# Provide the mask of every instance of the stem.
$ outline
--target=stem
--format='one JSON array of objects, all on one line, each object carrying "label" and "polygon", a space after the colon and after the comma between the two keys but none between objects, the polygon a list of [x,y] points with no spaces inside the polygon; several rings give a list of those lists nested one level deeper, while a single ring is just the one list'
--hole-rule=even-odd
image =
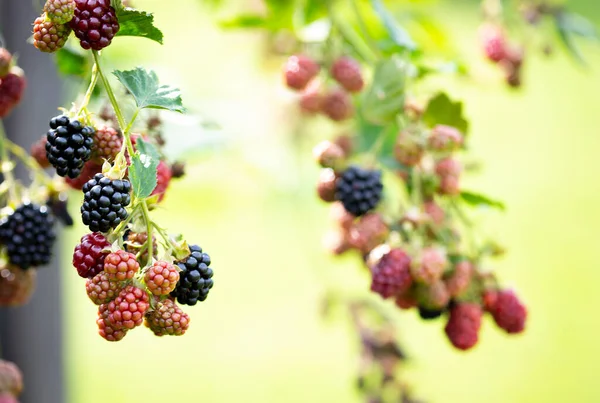
[{"label": "stem", "polygon": [[50,185],[52,184],[52,180],[50,176],[42,169],[38,163],[28,152],[18,145],[6,139],[5,142],[6,149],[7,149],[16,157],[29,169],[35,173],[36,178],[42,182],[43,184]]},{"label": "stem", "polygon": [[153,249],[153,224],[150,218],[149,213],[148,207],[145,199],[141,203],[143,217],[147,227],[147,238],[146,242],[147,244],[148,256],[147,265],[150,265],[152,261],[154,252]]},{"label": "stem", "polygon": [[99,76],[101,79],[114,110],[121,130],[125,129],[125,121],[113,91],[108,80],[102,71],[99,60],[98,52],[94,50],[93,53],[94,60],[98,71]]},{"label": "stem", "polygon": [[90,84],[87,90],[83,101],[77,114],[77,116],[81,115],[81,114],[87,107],[90,101],[93,92],[97,84],[98,79],[99,75],[99,66],[96,62],[92,69],[92,75],[91,79]]},{"label": "stem", "polygon": [[12,170],[14,169],[8,165],[10,162],[7,150],[8,141],[2,120],[0,120],[0,170],[3,174],[4,178],[8,185],[9,199],[9,203],[17,199],[14,185],[15,181],[14,176]]}]

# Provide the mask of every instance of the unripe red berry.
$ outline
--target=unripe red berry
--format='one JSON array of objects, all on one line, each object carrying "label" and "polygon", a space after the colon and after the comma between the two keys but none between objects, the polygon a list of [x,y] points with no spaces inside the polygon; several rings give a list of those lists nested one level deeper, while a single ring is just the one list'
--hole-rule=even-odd
[{"label": "unripe red berry", "polygon": [[505,34],[500,27],[493,25],[487,24],[480,27],[480,35],[483,48],[486,57],[493,62],[499,62],[506,57],[507,49],[507,43]]},{"label": "unripe red berry", "polygon": [[463,350],[467,350],[475,346],[478,340],[478,334],[481,324],[482,311],[479,305],[471,303],[458,303],[450,310],[450,316],[445,328],[445,332],[452,344],[457,348]]},{"label": "unripe red berry", "polygon": [[441,279],[442,276],[448,265],[448,262],[445,249],[437,247],[428,247],[421,250],[418,256],[412,261],[411,271],[415,281],[425,284],[432,284]]},{"label": "unripe red berry", "polygon": [[424,147],[421,140],[418,135],[418,133],[414,133],[404,130],[398,135],[394,149],[394,155],[397,161],[406,166],[414,166],[419,164],[424,154]]},{"label": "unripe red berry", "polygon": [[350,92],[358,92],[362,90],[364,86],[364,82],[361,71],[360,64],[355,60],[349,57],[341,57],[335,61],[331,68],[331,76],[345,89]]},{"label": "unripe red berry", "polygon": [[466,260],[462,260],[454,266],[454,271],[450,277],[446,281],[446,285],[452,297],[457,297],[464,293],[468,288],[471,282],[474,272],[474,268],[472,263]]},{"label": "unripe red berry", "polygon": [[354,146],[354,141],[349,135],[343,134],[335,138],[333,142],[337,145],[343,150],[344,154],[346,157],[352,154],[352,153]]},{"label": "unripe red berry", "polygon": [[398,294],[395,301],[396,305],[401,309],[406,310],[416,307],[418,303],[415,297],[414,293],[409,290],[408,291]]},{"label": "unripe red berry", "polygon": [[75,247],[72,262],[79,275],[84,278],[92,278],[104,270],[105,260],[106,256],[110,253],[108,249],[109,249],[111,245],[101,233],[90,233],[83,236],[79,244]]},{"label": "unripe red berry", "polygon": [[107,274],[105,272],[101,272],[86,282],[86,291],[88,296],[93,303],[97,305],[105,304],[115,299],[121,291],[123,287],[122,283],[110,281]]},{"label": "unripe red berry", "polygon": [[93,158],[100,164],[107,160],[112,162],[121,149],[123,142],[123,136],[116,130],[110,126],[102,125],[96,129],[94,136],[94,141]]},{"label": "unripe red berry", "polygon": [[423,210],[432,223],[437,226],[442,225],[445,220],[446,216],[445,212],[436,202],[431,200],[432,201],[426,201],[423,206]]},{"label": "unripe red berry", "polygon": [[96,322],[98,327],[98,332],[101,337],[108,341],[113,342],[120,341],[126,336],[128,329],[123,328],[119,328],[113,324],[110,320],[110,312],[108,304],[104,304],[99,307],[98,312],[98,317]]},{"label": "unripe red berry", "polygon": [[26,81],[23,72],[20,68],[13,67],[7,75],[0,79],[0,118],[4,118],[12,111],[14,107],[20,103],[23,94],[26,86]]},{"label": "unripe red berry", "polygon": [[322,102],[322,112],[332,120],[338,122],[346,120],[352,117],[355,112],[351,97],[347,92],[341,89],[333,89],[324,95]]},{"label": "unripe red berry", "polygon": [[435,171],[440,181],[439,189],[442,194],[455,195],[460,192],[459,180],[462,169],[462,165],[456,160],[450,157],[438,161],[435,167]]},{"label": "unripe red berry", "polygon": [[445,283],[441,280],[437,280],[430,284],[420,284],[416,287],[415,292],[419,307],[429,310],[442,310],[448,305],[451,297]]},{"label": "unripe red berry", "polygon": [[429,146],[436,151],[453,151],[463,145],[463,137],[460,131],[454,127],[443,125],[436,125],[431,131],[428,140]]},{"label": "unripe red berry", "polygon": [[110,0],[76,0],[76,7],[73,19],[70,21],[70,25],[74,32],[76,37],[80,40],[80,46],[84,49],[100,50],[110,45],[112,40],[120,28],[115,9],[110,4]]},{"label": "unripe red berry", "polygon": [[292,89],[297,90],[303,90],[314,77],[318,74],[320,67],[313,59],[303,55],[294,55],[289,57],[284,67],[284,73],[287,86]]},{"label": "unripe red berry", "polygon": [[320,174],[319,179],[317,186],[317,192],[321,200],[327,202],[331,202],[335,201],[336,185],[336,177],[335,172],[331,169],[322,169]]},{"label": "unripe red berry", "polygon": [[[148,237],[147,233],[143,232],[138,233],[132,231],[127,235],[127,239],[125,243],[125,250],[135,255],[139,253],[145,245]],[[148,255],[149,251],[147,249],[139,255],[138,261],[144,264],[148,261]],[[158,255],[158,249],[156,237],[153,236],[153,256],[155,259]]]},{"label": "unripe red berry", "polygon": [[325,168],[331,168],[336,169],[340,163],[345,157],[345,154],[341,147],[336,144],[329,141],[322,141],[313,148],[313,156],[319,165]]},{"label": "unripe red berry", "polygon": [[520,333],[524,330],[527,316],[527,311],[525,307],[512,290],[503,290],[498,292],[495,302],[490,311],[492,314],[497,325],[509,334]]},{"label": "unripe red berry", "polygon": [[158,261],[148,268],[144,277],[145,282],[148,289],[153,295],[168,295],[174,290],[180,278],[179,272],[175,265],[169,263],[164,261]]},{"label": "unripe red berry", "polygon": [[412,279],[410,273],[410,258],[403,249],[396,248],[391,250],[380,259],[372,269],[372,277],[371,290],[379,294],[384,298],[388,298],[406,292],[412,284]]},{"label": "unripe red berry", "polygon": [[348,233],[348,241],[351,246],[364,254],[368,253],[377,246],[384,242],[387,238],[390,231],[388,226],[385,222],[380,214],[376,213],[368,213],[354,222]]},{"label": "unripe red berry", "polygon": [[150,307],[148,294],[143,290],[131,285],[121,291],[118,297],[114,300],[107,304],[109,313],[108,317],[108,321],[114,329],[132,329],[142,324],[146,313]]},{"label": "unripe red berry", "polygon": [[23,377],[21,372],[17,366],[13,363],[5,360],[0,360],[0,395],[7,394],[14,396],[18,396],[21,392],[23,388]]},{"label": "unripe red berry", "polygon": [[314,115],[320,112],[322,107],[323,95],[321,91],[321,83],[317,80],[312,80],[308,85],[302,92],[299,100],[299,104],[301,111],[309,115]]},{"label": "unripe red berry", "polygon": [[30,299],[35,289],[37,272],[34,270],[24,270],[15,266],[0,266],[0,307],[9,307],[25,305]]},{"label": "unripe red berry", "polygon": [[160,161],[160,162],[157,168],[157,184],[151,195],[158,195],[158,202],[161,202],[164,198],[172,177],[172,172],[170,167],[165,161]]},{"label": "unripe red berry", "polygon": [[43,135],[40,139],[31,146],[30,153],[31,155],[37,162],[42,168],[47,168],[51,166],[47,158],[46,147],[47,140],[47,136]]},{"label": "unripe red berry", "polygon": [[110,281],[123,281],[132,279],[140,267],[135,255],[131,253],[121,250],[119,250],[106,256],[104,263],[104,269]]},{"label": "unripe red berry", "polygon": [[71,29],[68,25],[56,23],[47,18],[45,13],[42,16],[37,18],[34,23],[33,34],[33,44],[39,51],[50,53],[56,52],[64,46],[71,32]]},{"label": "unripe red berry", "polygon": [[165,301],[159,302],[155,310],[148,313],[145,318],[145,325],[157,336],[163,336],[167,335],[176,336],[184,335],[189,327],[190,321],[189,315],[182,311],[180,307],[171,299],[166,299]]}]

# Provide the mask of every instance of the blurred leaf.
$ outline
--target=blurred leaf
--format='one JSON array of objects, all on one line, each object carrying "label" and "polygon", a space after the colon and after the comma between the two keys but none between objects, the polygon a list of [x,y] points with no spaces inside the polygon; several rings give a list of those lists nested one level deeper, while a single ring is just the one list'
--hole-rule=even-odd
[{"label": "blurred leaf", "polygon": [[160,160],[160,155],[154,145],[145,141],[141,137],[136,141],[137,154],[133,156],[131,165],[129,167],[129,177],[132,184],[133,194],[139,198],[147,198],[157,186],[157,170]]},{"label": "blurred leaf", "polygon": [[600,36],[593,23],[586,18],[578,14],[563,11],[555,14],[555,23],[560,39],[572,56],[579,62],[584,64],[585,60],[581,52],[575,43],[574,36],[578,36],[600,42]]},{"label": "blurred leaf", "polygon": [[472,206],[479,207],[483,206],[497,209],[503,211],[506,209],[505,205],[503,202],[492,199],[486,196],[481,194],[463,190],[460,194],[461,199],[467,204]]},{"label": "blurred leaf", "polygon": [[156,72],[139,67],[134,70],[126,71],[114,71],[113,73],[134,97],[137,105],[140,108],[163,109],[183,113],[185,109],[182,104],[181,93],[179,89],[167,85],[159,86],[159,81]]},{"label": "blurred leaf", "polygon": [[117,9],[117,16],[120,26],[120,28],[116,36],[133,36],[146,38],[157,42],[161,44],[163,43],[163,34],[159,29],[154,26],[154,16],[150,13],[140,11],[130,8],[125,8],[121,7]]},{"label": "blurred leaf", "polygon": [[326,1],[320,0],[301,0],[301,9],[303,20],[303,24],[309,24],[327,15]]},{"label": "blurred leaf", "polygon": [[440,93],[431,99],[423,115],[423,120],[430,128],[438,124],[442,124],[454,127],[466,134],[468,130],[468,123],[463,114],[463,104],[459,101],[454,102],[444,93]]},{"label": "blurred leaf", "polygon": [[255,14],[243,14],[228,20],[220,22],[220,26],[224,28],[256,28],[265,27],[268,25],[269,21],[263,16]]},{"label": "blurred leaf", "polygon": [[87,75],[91,68],[89,59],[82,54],[71,49],[65,47],[56,52],[55,57],[57,68],[60,74],[65,75],[71,75],[83,77]]},{"label": "blurred leaf", "polygon": [[396,20],[389,12],[381,1],[382,0],[371,0],[372,7],[381,20],[392,40],[400,47],[412,51],[418,48],[408,33]]},{"label": "blurred leaf", "polygon": [[408,70],[408,66],[406,62],[396,55],[388,59],[382,61],[376,66],[373,81],[371,86],[364,95],[362,108],[365,118],[372,123],[383,124],[394,121],[396,116],[402,111],[405,99],[405,83]]}]

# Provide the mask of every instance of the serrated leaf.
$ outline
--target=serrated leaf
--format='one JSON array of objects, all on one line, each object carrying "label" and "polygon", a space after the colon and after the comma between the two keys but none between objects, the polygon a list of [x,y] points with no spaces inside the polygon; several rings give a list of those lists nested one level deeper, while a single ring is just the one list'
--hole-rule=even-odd
[{"label": "serrated leaf", "polygon": [[185,109],[182,104],[181,93],[179,89],[166,85],[160,86],[158,78],[154,71],[139,67],[129,71],[114,71],[113,73],[134,97],[138,108],[163,109],[183,113]]},{"label": "serrated leaf", "polygon": [[145,141],[140,137],[135,144],[138,151],[132,158],[129,168],[129,177],[132,185],[133,193],[137,198],[143,199],[149,197],[157,185],[157,170],[160,160],[160,155],[156,149],[152,144]]},{"label": "serrated leaf", "polygon": [[123,7],[117,9],[117,16],[120,26],[120,28],[116,36],[133,36],[146,38],[157,42],[161,44],[163,43],[163,34],[159,29],[154,26],[154,18],[153,14],[131,8],[121,8]]},{"label": "serrated leaf", "polygon": [[55,55],[57,68],[60,74],[64,75],[85,76],[91,68],[89,59],[83,55],[68,48],[63,48],[56,52]]},{"label": "serrated leaf", "polygon": [[381,62],[376,66],[373,81],[371,86],[366,92],[363,98],[363,103],[362,110],[366,119],[373,123],[380,124],[384,124],[395,120],[395,117],[402,111],[405,99],[405,83],[408,72],[408,64],[396,55],[390,58]]},{"label": "serrated leaf", "polygon": [[430,128],[438,124],[442,124],[454,127],[464,133],[467,133],[469,124],[463,115],[463,104],[459,101],[454,102],[444,93],[440,93],[431,99],[423,115],[423,120]]},{"label": "serrated leaf", "polygon": [[418,48],[408,33],[396,20],[387,9],[381,0],[371,0],[372,7],[382,22],[391,39],[392,39],[397,46],[412,51]]},{"label": "serrated leaf", "polygon": [[484,195],[477,193],[463,190],[460,194],[461,199],[467,204],[472,206],[479,207],[483,206],[498,209],[504,211],[506,208],[504,203],[500,201],[492,199]]}]

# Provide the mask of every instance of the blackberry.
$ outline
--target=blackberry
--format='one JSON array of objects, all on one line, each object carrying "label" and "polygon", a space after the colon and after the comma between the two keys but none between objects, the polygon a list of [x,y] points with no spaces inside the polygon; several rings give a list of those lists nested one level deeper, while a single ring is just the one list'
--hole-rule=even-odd
[{"label": "blackberry", "polygon": [[28,269],[33,266],[39,266],[49,263],[51,257],[53,245],[56,237],[53,229],[54,219],[46,206],[40,206],[27,202],[19,207],[10,215],[4,218],[0,223],[0,240],[6,247],[10,263],[23,269]]},{"label": "blackberry", "polygon": [[83,223],[89,227],[92,232],[107,232],[112,228],[117,227],[128,215],[125,207],[129,205],[131,201],[131,184],[128,180],[122,179],[112,180],[100,173],[98,173],[83,186],[84,200],[81,210],[82,218]]},{"label": "blackberry", "polygon": [[443,310],[435,309],[429,309],[421,306],[418,307],[419,315],[423,320],[431,320],[439,318],[442,315],[444,311]]},{"label": "blackberry", "polygon": [[210,268],[211,260],[209,255],[203,252],[201,247],[194,245],[190,247],[191,254],[184,260],[177,263],[181,270],[180,275],[180,279],[175,289],[171,294],[181,304],[193,306],[199,301],[204,301],[213,285],[213,270]]},{"label": "blackberry", "polygon": [[372,210],[377,206],[381,199],[383,187],[380,171],[363,169],[356,166],[351,166],[341,175],[336,184],[336,199],[342,202],[346,210],[355,216],[361,216]]},{"label": "blackberry", "polygon": [[53,118],[50,122],[50,129],[47,133],[46,153],[48,161],[55,167],[58,175],[63,177],[67,176],[74,179],[79,176],[85,163],[90,160],[93,144],[93,136],[95,132],[94,128],[88,126],[84,127],[78,120],[70,120],[66,115],[61,115]]},{"label": "blackberry", "polygon": [[178,336],[183,335],[189,327],[190,320],[189,316],[184,312],[170,299],[166,299],[165,301],[159,302],[155,310],[146,314],[145,319],[145,325],[157,336],[166,336],[164,335]]},{"label": "blackberry", "polygon": [[76,6],[73,19],[70,21],[70,25],[74,32],[76,37],[80,40],[80,44],[83,49],[87,49],[100,50],[110,45],[112,40],[120,28],[117,18],[115,9],[110,6],[110,0],[76,0]]}]

